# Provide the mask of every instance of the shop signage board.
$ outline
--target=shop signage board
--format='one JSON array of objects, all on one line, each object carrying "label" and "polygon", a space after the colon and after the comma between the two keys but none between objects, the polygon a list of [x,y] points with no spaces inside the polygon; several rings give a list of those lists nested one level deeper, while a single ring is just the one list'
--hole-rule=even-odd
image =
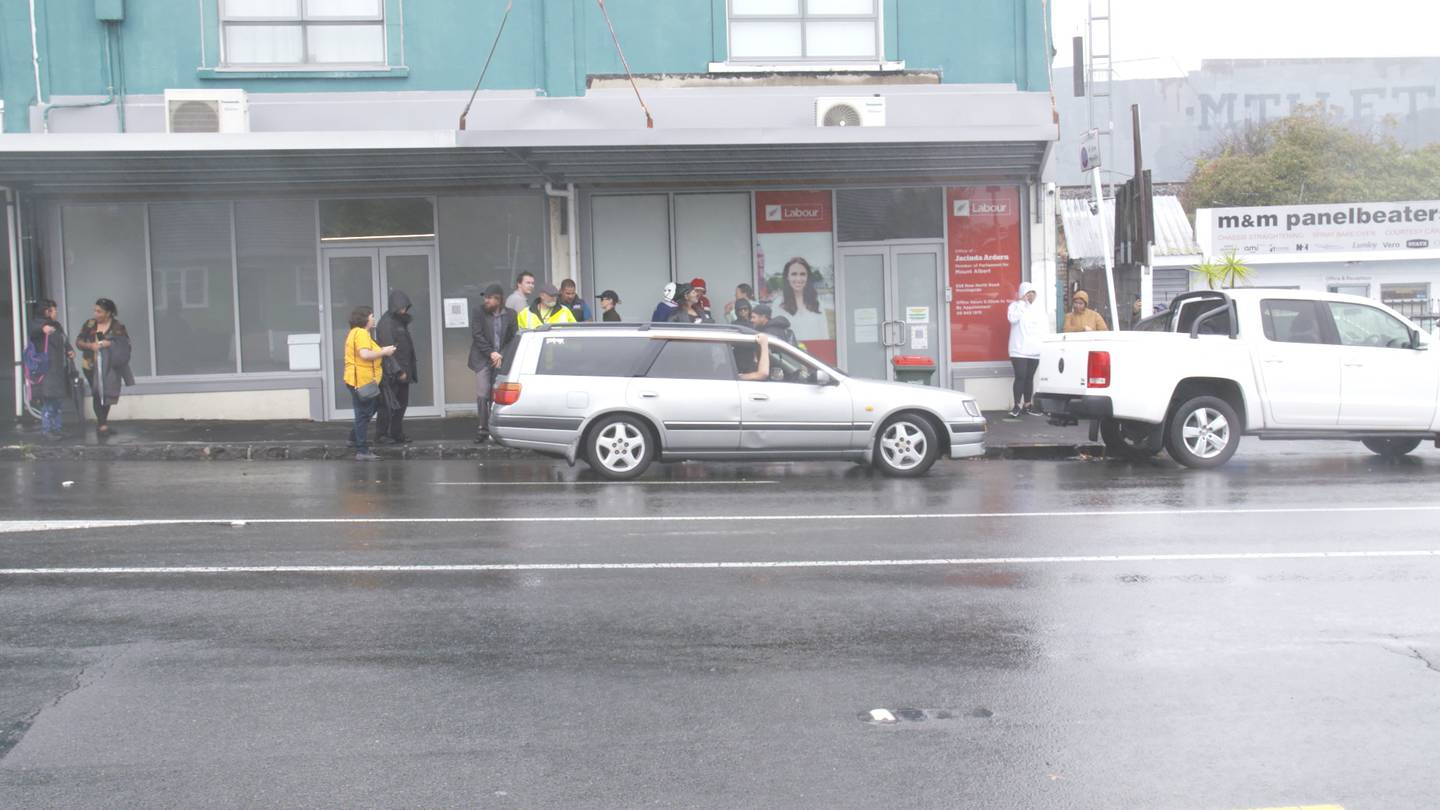
[{"label": "shop signage board", "polygon": [[773,315],[787,317],[797,338],[809,353],[826,362],[836,363],[834,250],[833,243],[833,194],[829,191],[794,190],[790,191],[757,191],[755,195],[756,271],[755,288],[760,301],[771,304]]},{"label": "shop signage board", "polygon": [[1021,278],[1021,221],[1019,188],[1012,186],[949,187],[946,192],[947,232],[949,248],[948,279],[951,295],[950,309],[951,361],[956,363],[1006,361],[1008,356],[1009,325],[1006,314],[1009,303],[1015,299]]},{"label": "shop signage board", "polygon": [[1304,255],[1314,253],[1347,253],[1435,251],[1440,248],[1440,200],[1378,203],[1338,203],[1334,204],[1201,209],[1197,211],[1197,238],[1204,253],[1210,256],[1223,256],[1232,252],[1238,256],[1273,255]]}]

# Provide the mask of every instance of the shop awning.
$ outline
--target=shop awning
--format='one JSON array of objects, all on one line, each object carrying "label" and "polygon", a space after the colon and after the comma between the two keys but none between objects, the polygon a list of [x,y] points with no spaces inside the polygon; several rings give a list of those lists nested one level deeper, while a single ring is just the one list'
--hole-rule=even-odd
[{"label": "shop awning", "polygon": [[81,134],[7,135],[0,138],[0,184],[41,195],[70,196],[149,194],[199,195],[330,190],[364,192],[528,185],[546,182],[610,186],[702,185],[755,185],[906,181],[965,182],[1038,178],[1055,133],[1053,126],[959,126],[896,129],[842,128],[711,130],[601,130],[194,134]]}]

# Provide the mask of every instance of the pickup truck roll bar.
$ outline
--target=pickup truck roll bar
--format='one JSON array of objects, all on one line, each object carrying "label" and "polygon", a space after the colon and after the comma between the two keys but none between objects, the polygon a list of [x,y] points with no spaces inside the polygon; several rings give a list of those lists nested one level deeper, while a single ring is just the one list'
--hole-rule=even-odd
[{"label": "pickup truck roll bar", "polygon": [[1229,339],[1234,340],[1238,339],[1238,315],[1234,299],[1222,293],[1206,292],[1183,294],[1174,299],[1174,309],[1178,310],[1181,303],[1186,300],[1220,300],[1224,302],[1224,306],[1217,307],[1206,312],[1197,317],[1190,328],[1189,335],[1191,339],[1198,339],[1201,327],[1210,320],[1222,314],[1229,314],[1228,335]]}]

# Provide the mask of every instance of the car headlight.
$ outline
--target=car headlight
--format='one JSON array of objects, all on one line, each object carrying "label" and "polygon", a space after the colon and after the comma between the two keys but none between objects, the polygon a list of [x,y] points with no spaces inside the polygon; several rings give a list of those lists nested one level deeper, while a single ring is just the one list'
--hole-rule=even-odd
[{"label": "car headlight", "polygon": [[981,411],[976,401],[972,400],[965,400],[964,405],[965,409],[968,414],[973,417],[981,417]]}]

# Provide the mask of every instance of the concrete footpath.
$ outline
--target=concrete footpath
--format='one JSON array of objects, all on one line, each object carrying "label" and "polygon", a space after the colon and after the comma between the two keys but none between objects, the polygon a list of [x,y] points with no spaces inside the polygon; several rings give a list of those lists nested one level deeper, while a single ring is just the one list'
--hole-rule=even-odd
[{"label": "concrete footpath", "polygon": [[[112,435],[98,438],[93,421],[82,428],[72,422],[66,428],[64,440],[51,443],[42,439],[36,423],[0,422],[0,461],[45,460],[346,460],[354,458],[354,448],[347,446],[348,426],[347,422],[167,420],[112,422]],[[1101,454],[1104,447],[1088,440],[1088,425],[1061,428],[1049,425],[1043,416],[1012,418],[1002,412],[988,412],[987,458],[1047,459]],[[402,445],[374,444],[376,454],[391,459],[455,459],[521,457],[532,453],[506,449],[492,443],[474,444],[474,418],[408,419],[405,428],[414,442]]]}]

